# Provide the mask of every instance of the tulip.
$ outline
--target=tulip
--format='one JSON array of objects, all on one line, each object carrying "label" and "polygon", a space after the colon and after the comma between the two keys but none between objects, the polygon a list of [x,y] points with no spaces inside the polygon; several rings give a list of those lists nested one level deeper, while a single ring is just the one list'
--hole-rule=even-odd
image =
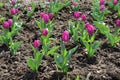
[{"label": "tulip", "polygon": [[84,14],[82,14],[81,17],[83,21],[86,21],[86,15]]},{"label": "tulip", "polygon": [[11,26],[13,22],[12,19],[10,19],[8,20],[9,26]]},{"label": "tulip", "polygon": [[103,5],[104,5],[104,0],[100,0],[100,6]]},{"label": "tulip", "polygon": [[43,18],[43,15],[46,13],[41,12],[40,15],[41,18]]},{"label": "tulip", "polygon": [[74,6],[78,6],[78,3],[74,1],[72,4]]},{"label": "tulip", "polygon": [[11,15],[14,15],[18,13],[18,9],[12,8],[10,10]]},{"label": "tulip", "polygon": [[118,2],[118,0],[114,0],[113,3],[115,6]]},{"label": "tulip", "polygon": [[89,27],[89,25],[91,24],[87,23],[85,24],[85,28]]},{"label": "tulip", "polygon": [[80,19],[80,13],[78,12],[74,12],[74,18],[78,19],[79,17]]},{"label": "tulip", "polygon": [[7,29],[10,27],[8,22],[6,22],[8,21],[4,22],[3,26],[6,30]]},{"label": "tulip", "polygon": [[40,45],[40,40],[34,40],[33,46],[35,47],[33,48],[38,48]]},{"label": "tulip", "polygon": [[49,15],[49,19],[52,19],[53,18],[53,14],[51,13],[47,14]]},{"label": "tulip", "polygon": [[101,11],[104,11],[105,7],[104,5],[101,5],[100,8]]},{"label": "tulip", "polygon": [[15,11],[16,13],[14,14],[16,14],[20,11],[17,9]]},{"label": "tulip", "polygon": [[11,0],[13,1],[11,2],[13,6],[16,4],[15,0]]},{"label": "tulip", "polygon": [[120,19],[117,19],[116,22],[116,26],[119,27],[120,27]]},{"label": "tulip", "polygon": [[48,29],[43,29],[42,31],[42,35],[47,36],[48,34]]},{"label": "tulip", "polygon": [[89,34],[93,34],[95,29],[93,25],[88,25],[87,30]]},{"label": "tulip", "polygon": [[28,8],[29,13],[32,9],[32,7],[28,7]]},{"label": "tulip", "polygon": [[14,15],[16,14],[16,9],[15,8],[11,8],[10,11],[11,14]]},{"label": "tulip", "polygon": [[49,18],[48,14],[44,14],[43,17],[44,22],[47,23],[48,23],[49,19]]},{"label": "tulip", "polygon": [[64,31],[62,34],[62,41],[67,42],[69,41],[70,37],[70,36],[68,31]]}]

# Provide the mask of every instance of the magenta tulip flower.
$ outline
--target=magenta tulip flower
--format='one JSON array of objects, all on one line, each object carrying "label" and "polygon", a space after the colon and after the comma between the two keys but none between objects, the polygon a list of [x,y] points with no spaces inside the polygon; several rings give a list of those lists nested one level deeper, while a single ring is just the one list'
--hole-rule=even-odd
[{"label": "magenta tulip flower", "polygon": [[41,18],[43,18],[43,15],[46,13],[41,12],[40,15]]},{"label": "magenta tulip flower", "polygon": [[10,26],[8,22],[6,22],[8,21],[4,22],[3,27],[6,29],[8,29]]},{"label": "magenta tulip flower", "polygon": [[16,14],[16,9],[15,8],[11,8],[10,11],[11,14],[14,15]]},{"label": "magenta tulip flower", "polygon": [[72,3],[73,6],[78,6],[78,3],[74,1]]},{"label": "magenta tulip flower", "polygon": [[34,40],[33,46],[35,47],[33,48],[38,48],[40,45],[40,40]]},{"label": "magenta tulip flower", "polygon": [[117,19],[116,22],[116,26],[119,27],[120,27],[120,19]]},{"label": "magenta tulip flower", "polygon": [[78,19],[79,17],[80,19],[80,12],[76,12],[78,11],[74,12],[74,18]]},{"label": "magenta tulip flower", "polygon": [[47,14],[49,15],[49,19],[52,19],[53,18],[53,14],[51,13]]},{"label": "magenta tulip flower", "polygon": [[90,23],[86,23],[85,26],[85,28],[89,27]]},{"label": "magenta tulip flower", "polygon": [[43,17],[42,17],[45,23],[48,23],[49,19],[49,15],[48,14],[44,14]]},{"label": "magenta tulip flower", "polygon": [[18,13],[18,9],[12,8],[10,10],[11,15],[14,15]]},{"label": "magenta tulip flower", "polygon": [[48,29],[43,29],[42,31],[42,35],[47,36],[48,34]]},{"label": "magenta tulip flower", "polygon": [[100,6],[103,5],[104,5],[104,0],[100,0]]},{"label": "magenta tulip flower", "polygon": [[118,2],[118,0],[114,0],[113,3],[115,6]]},{"label": "magenta tulip flower", "polygon": [[83,21],[87,21],[85,20],[87,19],[85,14],[82,14],[81,17]]},{"label": "magenta tulip flower", "polygon": [[11,0],[13,1],[11,2],[13,6],[16,4],[15,0]]},{"label": "magenta tulip flower", "polygon": [[67,42],[70,40],[70,36],[68,31],[65,30],[62,34],[62,41]]},{"label": "magenta tulip flower", "polygon": [[10,19],[8,21],[10,27],[12,25],[13,21],[14,20]]},{"label": "magenta tulip flower", "polygon": [[93,34],[95,29],[93,25],[88,25],[87,28],[87,30],[89,34]]},{"label": "magenta tulip flower", "polygon": [[32,7],[28,7],[28,8],[29,13],[32,9]]},{"label": "magenta tulip flower", "polygon": [[106,6],[102,5],[100,7],[100,11],[104,11],[105,7]]}]

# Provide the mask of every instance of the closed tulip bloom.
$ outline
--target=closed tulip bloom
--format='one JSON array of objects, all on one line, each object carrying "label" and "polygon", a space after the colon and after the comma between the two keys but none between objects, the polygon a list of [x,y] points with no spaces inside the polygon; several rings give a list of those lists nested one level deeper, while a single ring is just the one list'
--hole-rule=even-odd
[{"label": "closed tulip bloom", "polygon": [[48,29],[43,29],[42,31],[42,35],[47,36],[48,34]]},{"label": "closed tulip bloom", "polygon": [[93,34],[95,29],[93,25],[89,25],[87,28],[87,30],[89,34]]},{"label": "closed tulip bloom", "polygon": [[104,5],[104,0],[100,0],[100,5]]},{"label": "closed tulip bloom", "polygon": [[33,46],[35,47],[33,48],[38,48],[40,45],[40,40],[34,40]]},{"label": "closed tulip bloom", "polygon": [[11,2],[13,6],[16,4],[15,0],[11,0],[13,1]]},{"label": "closed tulip bloom", "polygon": [[78,19],[79,17],[80,19],[80,13],[78,12],[74,12],[74,18]]},{"label": "closed tulip bloom", "polygon": [[20,11],[17,9],[15,11],[16,13],[14,14],[16,14]]},{"label": "closed tulip bloom", "polygon": [[62,34],[62,41],[67,42],[69,41],[70,37],[70,36],[68,31],[64,31]]},{"label": "closed tulip bloom", "polygon": [[104,5],[101,5],[100,8],[101,11],[104,11],[105,7]]},{"label": "closed tulip bloom", "polygon": [[85,28],[89,27],[89,25],[91,24],[87,23],[85,24]]},{"label": "closed tulip bloom", "polygon": [[49,19],[52,19],[53,18],[53,14],[51,13],[47,14],[49,15]]},{"label": "closed tulip bloom", "polygon": [[13,21],[14,20],[10,19],[8,21],[10,27],[12,25]]},{"label": "closed tulip bloom", "polygon": [[81,17],[83,21],[87,21],[85,20],[87,19],[85,14],[82,14]]},{"label": "closed tulip bloom", "polygon": [[11,8],[10,11],[11,15],[15,15],[16,13],[16,9],[15,8]]},{"label": "closed tulip bloom", "polygon": [[47,23],[48,23],[49,19],[49,18],[48,14],[44,14],[43,17],[44,22]]},{"label": "closed tulip bloom", "polygon": [[43,18],[43,15],[46,13],[41,12],[40,15],[41,18]]},{"label": "closed tulip bloom", "polygon": [[74,1],[75,2],[72,2],[73,7],[74,6],[78,6],[78,3]]},{"label": "closed tulip bloom", "polygon": [[118,2],[118,0],[114,0],[113,3],[115,6]]},{"label": "closed tulip bloom", "polygon": [[116,26],[119,27],[120,27],[120,19],[117,19],[116,22]]},{"label": "closed tulip bloom", "polygon": [[28,7],[28,8],[29,13],[32,9],[32,7]]},{"label": "closed tulip bloom", "polygon": [[4,22],[3,26],[6,30],[7,29],[10,27],[8,22],[6,22],[8,21]]}]

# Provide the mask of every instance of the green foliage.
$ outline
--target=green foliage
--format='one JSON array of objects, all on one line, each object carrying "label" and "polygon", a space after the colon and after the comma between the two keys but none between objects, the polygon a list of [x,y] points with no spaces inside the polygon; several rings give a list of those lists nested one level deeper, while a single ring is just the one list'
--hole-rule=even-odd
[{"label": "green foliage", "polygon": [[31,3],[32,10],[30,11],[29,12],[27,7],[25,10],[27,11],[27,17],[30,18],[34,13],[36,7],[34,1],[35,0],[32,0],[32,5]]},{"label": "green foliage", "polygon": [[37,21],[36,19],[36,23],[40,31],[41,31],[46,28],[51,32],[49,33],[51,33],[54,27],[54,23],[53,25],[52,21],[49,21],[47,24],[45,23],[44,22],[41,18],[40,21]]},{"label": "green foliage", "polygon": [[111,46],[115,46],[116,44],[116,43],[120,42],[120,35],[119,37],[120,28],[115,27],[117,28],[116,29],[114,33],[112,33],[114,34],[110,33],[110,28],[108,26],[101,22],[97,22],[95,21],[94,23],[97,28],[99,29],[100,33],[101,33],[107,37],[109,41]]},{"label": "green foliage", "polygon": [[58,0],[54,0],[56,1],[51,1],[49,7],[50,12],[54,14],[54,16],[57,12],[58,14],[58,10],[59,11],[63,8],[69,5],[70,3],[70,1],[69,0],[65,0],[65,2],[63,3]]},{"label": "green foliage", "polygon": [[98,32],[94,33],[90,38],[89,34],[86,33],[86,31],[83,31],[87,34],[84,34],[89,36],[87,37],[85,37],[85,38],[81,36],[80,35],[80,39],[83,44],[86,48],[87,49],[88,57],[89,59],[94,56],[94,54],[99,46],[101,45],[101,42],[97,41],[95,43],[94,39],[95,40],[96,33]]},{"label": "green foliage", "polygon": [[117,1],[119,2],[115,5],[113,4],[113,0],[112,1],[108,1],[107,3],[109,7],[113,10],[117,11],[120,7],[120,1]]},{"label": "green foliage", "polygon": [[100,11],[100,9],[99,0],[92,0],[92,5],[93,5],[91,9],[92,13],[91,14],[93,18],[97,21],[104,21],[105,19],[105,15],[112,13],[110,12],[106,7],[104,11]]},{"label": "green foliage", "polygon": [[32,46],[34,53],[34,58],[29,58],[27,59],[27,63],[31,70],[32,69],[34,71],[38,71],[39,66],[41,62],[44,55],[45,54],[41,53],[36,49]]},{"label": "green foliage", "polygon": [[4,6],[4,5],[1,1],[0,3],[0,8],[3,8]]},{"label": "green foliage", "polygon": [[12,55],[16,55],[16,53],[19,47],[21,46],[22,42],[11,42],[9,47]]},{"label": "green foliage", "polygon": [[55,55],[54,53],[54,58],[57,65],[62,71],[63,72],[67,72],[69,67],[69,60],[71,56],[76,50],[78,47],[77,45],[75,48],[74,48],[68,51],[66,49],[63,43],[62,44],[62,40],[60,46],[61,44],[61,54],[56,53]]}]

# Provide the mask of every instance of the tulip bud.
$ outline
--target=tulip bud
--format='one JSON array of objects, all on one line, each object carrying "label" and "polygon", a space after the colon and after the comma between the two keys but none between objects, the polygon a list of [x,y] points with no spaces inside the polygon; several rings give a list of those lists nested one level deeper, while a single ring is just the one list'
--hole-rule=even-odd
[{"label": "tulip bud", "polygon": [[74,12],[74,18],[78,19],[79,17],[80,19],[80,13],[78,12]]},{"label": "tulip bud", "polygon": [[116,26],[119,27],[120,27],[120,19],[117,19],[116,22]]},{"label": "tulip bud", "polygon": [[86,21],[86,15],[84,14],[82,14],[81,17],[83,21]]},{"label": "tulip bud", "polygon": [[89,34],[93,34],[95,29],[93,25],[88,25],[87,30]]},{"label": "tulip bud", "polygon": [[47,36],[48,34],[48,29],[43,29],[42,31],[42,35]]},{"label": "tulip bud", "polygon": [[20,11],[17,9],[15,11],[16,13],[14,14],[16,14]]},{"label": "tulip bud", "polygon": [[16,4],[15,0],[11,0],[13,1],[11,2],[13,6]]},{"label": "tulip bud", "polygon": [[29,13],[32,9],[32,7],[28,7],[28,8]]},{"label": "tulip bud", "polygon": [[75,2],[72,2],[73,7],[74,6],[78,6],[78,3],[74,1]]},{"label": "tulip bud", "polygon": [[43,15],[46,13],[41,12],[40,15],[41,18],[43,18]]},{"label": "tulip bud", "polygon": [[67,42],[69,41],[70,37],[70,36],[68,31],[64,31],[62,34],[62,41]]},{"label": "tulip bud", "polygon": [[8,22],[4,22],[3,26],[6,30],[7,29],[10,27]]},{"label": "tulip bud", "polygon": [[48,14],[44,14],[43,17],[44,22],[47,23],[48,23],[49,19],[49,18]]},{"label": "tulip bud", "polygon": [[9,26],[11,26],[13,22],[12,19],[10,19],[8,20]]},{"label": "tulip bud", "polygon": [[10,11],[11,15],[15,15],[16,13],[16,9],[15,8],[11,8]]},{"label": "tulip bud", "polygon": [[113,3],[115,6],[118,2],[118,0],[114,0]]},{"label": "tulip bud", "polygon": [[38,48],[40,45],[40,40],[34,40],[33,46],[35,47],[33,48]]},{"label": "tulip bud", "polygon": [[100,8],[101,11],[104,11],[105,7],[104,5],[101,5]]},{"label": "tulip bud", "polygon": [[103,5],[104,5],[104,0],[100,0],[100,6]]},{"label": "tulip bud", "polygon": [[52,19],[53,18],[53,14],[51,13],[47,14],[49,15],[49,19]]},{"label": "tulip bud", "polygon": [[89,27],[89,25],[91,24],[87,23],[85,24],[85,28]]}]

